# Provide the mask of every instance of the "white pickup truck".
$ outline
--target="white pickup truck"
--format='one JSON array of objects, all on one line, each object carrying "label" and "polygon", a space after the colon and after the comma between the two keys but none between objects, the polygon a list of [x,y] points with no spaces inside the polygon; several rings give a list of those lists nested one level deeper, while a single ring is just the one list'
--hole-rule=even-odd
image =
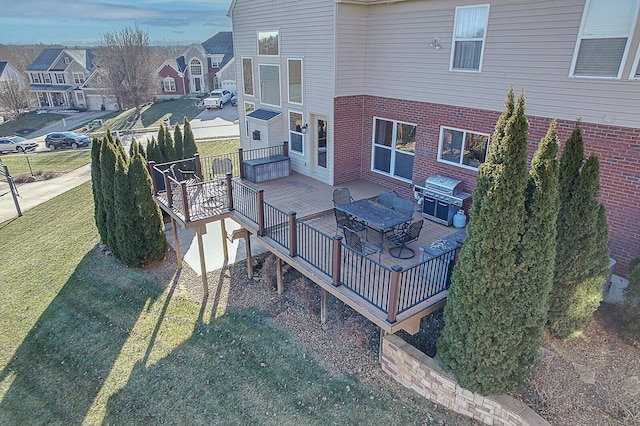
[{"label": "white pickup truck", "polygon": [[216,108],[223,108],[225,104],[231,101],[232,96],[232,92],[226,89],[214,89],[208,97],[203,100],[204,105],[207,109]]}]

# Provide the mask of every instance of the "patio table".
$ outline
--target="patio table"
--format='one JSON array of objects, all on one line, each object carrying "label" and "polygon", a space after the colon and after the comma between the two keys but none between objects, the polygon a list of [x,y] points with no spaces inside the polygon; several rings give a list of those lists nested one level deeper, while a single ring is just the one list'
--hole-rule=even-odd
[{"label": "patio table", "polygon": [[381,236],[381,249],[383,248],[384,234],[399,225],[412,221],[413,217],[404,214],[367,199],[361,199],[345,204],[336,206],[335,208],[352,216],[367,224],[368,227],[380,232]]}]

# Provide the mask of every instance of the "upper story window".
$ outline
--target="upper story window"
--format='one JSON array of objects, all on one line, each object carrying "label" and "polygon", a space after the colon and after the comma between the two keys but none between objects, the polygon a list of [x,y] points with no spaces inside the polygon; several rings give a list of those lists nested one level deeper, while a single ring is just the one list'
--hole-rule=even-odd
[{"label": "upper story window", "polygon": [[278,65],[267,65],[261,64],[259,67],[260,89],[260,99],[263,104],[267,104],[278,107],[281,105],[280,90],[280,70]]},{"label": "upper story window", "polygon": [[74,71],[73,75],[73,79],[75,84],[83,84],[85,81],[85,75],[82,73],[75,73]]},{"label": "upper story window", "polygon": [[243,86],[244,93],[245,95],[254,96],[254,88],[253,75],[252,58],[243,58],[242,61]]},{"label": "upper story window", "polygon": [[572,65],[571,76],[621,78],[622,65],[628,49],[629,41],[633,32],[638,12],[637,0],[587,0]]},{"label": "upper story window", "polygon": [[66,55],[63,59],[64,63],[65,64],[67,65],[71,63],[71,58],[67,56]]},{"label": "upper story window", "polygon": [[193,76],[201,76],[202,74],[202,65],[200,61],[196,59],[192,59],[190,62],[190,74]]},{"label": "upper story window", "polygon": [[438,151],[438,161],[476,170],[486,159],[489,142],[489,135],[481,134],[453,128],[441,127],[440,141]]},{"label": "upper story window", "polygon": [[378,118],[374,118],[373,150],[372,157],[372,170],[378,172],[398,178],[410,181],[412,181],[415,146],[416,125],[397,121]]},{"label": "upper story window", "polygon": [[176,82],[174,78],[170,77],[165,77],[163,80],[163,91],[168,92],[174,92],[177,90],[176,86]]},{"label": "upper story window", "polygon": [[51,84],[51,77],[49,73],[44,73],[43,75],[43,79],[44,83],[49,84]]},{"label": "upper story window", "polygon": [[30,74],[32,81],[32,82],[36,84],[41,83],[40,75],[37,73],[32,73],[34,74]]},{"label": "upper story window", "polygon": [[214,55],[210,57],[210,67],[213,68],[218,68],[222,62],[224,58],[224,55]]},{"label": "upper story window", "polygon": [[258,51],[258,55],[263,56],[279,56],[279,31],[259,31],[257,34]]},{"label": "upper story window", "polygon": [[55,75],[56,79],[56,83],[60,84],[64,84],[65,82],[64,74],[62,73],[56,73]]},{"label": "upper story window", "polygon": [[302,59],[288,59],[288,96],[289,102],[299,104],[303,104],[302,77]]},{"label": "upper story window", "polygon": [[485,5],[463,6],[456,8],[453,38],[450,69],[452,70],[473,71],[480,72],[486,36],[489,12],[489,4]]}]

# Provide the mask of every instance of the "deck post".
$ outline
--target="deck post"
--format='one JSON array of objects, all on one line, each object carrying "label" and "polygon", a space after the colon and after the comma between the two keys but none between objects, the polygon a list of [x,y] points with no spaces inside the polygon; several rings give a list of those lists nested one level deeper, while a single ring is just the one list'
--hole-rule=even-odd
[{"label": "deck post", "polygon": [[198,178],[202,181],[203,180],[201,163],[200,156],[198,153],[195,153],[194,157],[195,167],[195,173]]},{"label": "deck post", "polygon": [[387,316],[387,320],[391,323],[396,322],[397,313],[399,301],[400,285],[401,272],[403,268],[399,265],[395,265],[391,268],[392,270],[391,279],[388,302]]},{"label": "deck post", "polygon": [[283,268],[282,259],[278,257],[277,256],[276,265],[277,286],[277,290],[278,294],[282,294],[283,292]]},{"label": "deck post", "polygon": [[250,243],[251,233],[248,231],[246,231],[245,236],[246,259],[247,265],[247,275],[249,279],[253,279],[254,274],[253,273],[253,267],[251,247],[251,241]]},{"label": "deck post", "polygon": [[239,174],[241,179],[243,179],[245,178],[244,173],[243,162],[244,164],[243,153],[243,149],[241,148],[238,149],[239,167]]},{"label": "deck post", "polygon": [[288,157],[288,146],[289,142],[288,141],[284,141],[283,144],[283,155],[286,157]]},{"label": "deck post", "polygon": [[294,211],[289,212],[289,255],[294,258],[297,254],[297,239],[296,212]]},{"label": "deck post", "polygon": [[257,191],[257,204],[258,226],[258,236],[264,236],[265,232],[265,224],[264,199],[264,191],[265,190],[261,189]]},{"label": "deck post", "polygon": [[321,295],[321,323],[326,325],[328,313],[328,306],[329,294],[327,290],[323,289],[322,288]]},{"label": "deck post", "polygon": [[185,221],[186,222],[190,221],[189,201],[188,199],[187,190],[187,186],[186,181],[184,181],[180,183],[182,196],[182,202],[184,211]]},{"label": "deck post", "polygon": [[156,181],[156,176],[154,172],[154,168],[156,163],[153,160],[148,162],[148,166],[150,175],[152,182],[153,187],[154,195],[157,195],[158,191],[158,185]]},{"label": "deck post", "polygon": [[223,217],[220,221],[221,231],[221,235],[223,254],[225,262],[229,260],[228,249],[227,240],[227,236],[225,219]]},{"label": "deck post", "polygon": [[205,298],[208,297],[208,287],[207,274],[205,260],[204,251],[204,247],[202,235],[206,233],[206,224],[205,226],[201,226],[197,228],[197,237],[198,243],[200,264],[204,296]]},{"label": "deck post", "polygon": [[380,365],[382,362],[383,344],[385,336],[388,334],[386,331],[381,328],[380,331],[379,347],[378,362]]},{"label": "deck post", "polygon": [[225,176],[226,184],[226,188],[227,202],[228,208],[231,212],[234,208],[233,207],[232,182],[232,174],[231,172],[227,172]]},{"label": "deck post", "polygon": [[172,215],[171,218],[171,223],[173,231],[174,242],[177,261],[177,265],[178,269],[182,269],[183,267],[183,261],[181,256],[181,252],[178,235],[177,228],[177,223],[174,217]]},{"label": "deck post", "polygon": [[342,248],[341,242],[343,237],[340,235],[335,235],[333,238],[333,248],[332,271],[332,284],[336,287],[340,285],[340,281],[341,261],[341,246]]}]

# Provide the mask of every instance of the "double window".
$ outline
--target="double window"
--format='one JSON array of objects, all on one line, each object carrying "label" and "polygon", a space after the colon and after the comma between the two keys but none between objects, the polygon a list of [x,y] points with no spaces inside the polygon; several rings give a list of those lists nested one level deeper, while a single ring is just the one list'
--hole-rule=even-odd
[{"label": "double window", "polygon": [[438,152],[438,161],[472,169],[477,169],[479,165],[485,162],[487,154],[489,142],[489,136],[484,134],[475,133],[463,130],[445,127],[441,127],[440,140]]},{"label": "double window", "polygon": [[83,84],[85,81],[85,75],[82,73],[73,73],[73,79],[75,84]]},{"label": "double window", "polygon": [[167,77],[163,79],[163,91],[168,92],[174,92],[177,90],[176,86],[176,82],[174,78],[170,77]]},{"label": "double window", "polygon": [[259,56],[279,56],[279,31],[260,31],[257,33],[258,53]]},{"label": "double window", "polygon": [[44,83],[47,84],[51,84],[51,77],[49,73],[45,73],[44,75],[43,73]]},{"label": "double window", "polygon": [[244,93],[245,95],[254,96],[253,68],[252,63],[252,58],[243,58],[242,61],[243,86]]},{"label": "double window", "polygon": [[41,83],[40,76],[38,73],[34,73],[30,75],[33,83],[37,84]]},{"label": "double window", "polygon": [[586,4],[581,27],[572,65],[571,75],[576,76],[620,78],[622,71],[622,65],[628,49],[629,41],[632,35],[638,12],[638,0],[588,0]]},{"label": "double window", "polygon": [[57,73],[55,74],[56,78],[56,83],[60,84],[64,84],[65,82],[64,74],[62,73]]},{"label": "double window", "polygon": [[450,70],[474,71],[480,72],[486,35],[489,12],[489,5],[481,5],[456,7],[453,40],[453,47],[451,55],[451,61]]},{"label": "double window", "polygon": [[303,154],[303,136],[302,129],[303,123],[302,114],[297,112],[289,111],[289,142],[290,150],[296,153]]},{"label": "double window", "polygon": [[412,180],[415,148],[416,125],[392,120],[388,120],[380,118],[374,118],[373,137],[372,170],[381,173],[394,177],[410,181]]},{"label": "double window", "polygon": [[280,107],[281,106],[280,87],[280,69],[278,65],[269,65],[261,64],[259,67],[260,89],[260,99],[263,104]]}]

